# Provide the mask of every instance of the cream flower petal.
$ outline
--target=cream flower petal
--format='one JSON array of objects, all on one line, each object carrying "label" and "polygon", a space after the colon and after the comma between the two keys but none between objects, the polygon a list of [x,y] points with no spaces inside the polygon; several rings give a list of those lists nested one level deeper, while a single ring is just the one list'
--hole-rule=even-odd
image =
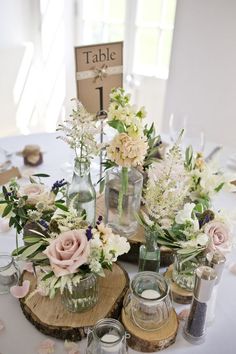
[{"label": "cream flower petal", "polygon": [[22,270],[22,271],[25,270],[30,273],[34,273],[33,263],[31,262],[27,262],[23,265]]},{"label": "cream flower petal", "polygon": [[64,344],[64,347],[67,353],[68,354],[80,354],[79,348],[78,344],[77,344],[74,342],[70,342],[66,340]]},{"label": "cream flower petal", "polygon": [[4,330],[5,326],[2,320],[0,320],[0,332]]},{"label": "cream flower petal", "polygon": [[10,288],[10,293],[16,298],[21,298],[25,297],[28,293],[30,288],[30,281],[25,279],[22,285],[22,286],[15,285]]},{"label": "cream flower petal", "polygon": [[37,352],[39,353],[37,354],[51,354],[55,352],[55,342],[50,339],[47,339],[42,342],[41,342]]},{"label": "cream flower petal", "polygon": [[181,321],[183,321],[187,319],[189,315],[190,311],[189,309],[185,309],[181,311],[180,311],[178,315],[178,319]]}]

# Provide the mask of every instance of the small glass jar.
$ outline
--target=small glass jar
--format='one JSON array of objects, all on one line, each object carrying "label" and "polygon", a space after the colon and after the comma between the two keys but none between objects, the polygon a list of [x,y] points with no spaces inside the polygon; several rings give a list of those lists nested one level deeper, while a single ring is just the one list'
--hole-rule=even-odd
[{"label": "small glass jar", "polygon": [[190,259],[186,259],[186,255],[184,255],[176,253],[174,257],[174,260],[172,276],[173,281],[182,288],[187,290],[189,291],[193,291],[194,285],[195,274],[195,270],[200,266],[205,264],[206,260],[206,257],[202,254],[199,255]]},{"label": "small glass jar", "polygon": [[133,279],[131,283],[130,290],[124,300],[124,309],[126,314],[133,322],[136,325],[142,329],[148,331],[154,331],[158,329],[168,322],[172,309],[172,304],[170,296],[170,289],[168,284],[163,276],[154,272],[145,271],[137,274]]},{"label": "small glass jar", "polygon": [[126,341],[127,336],[123,326],[120,322],[114,319],[105,319],[107,318],[101,320],[95,325],[93,329],[89,331],[87,338],[87,347],[86,354],[111,354],[109,353],[116,354],[126,354],[128,353]]},{"label": "small glass jar", "polygon": [[81,279],[79,283],[75,285],[71,283],[71,290],[67,285],[65,288],[62,295],[62,302],[66,309],[71,312],[84,312],[90,309],[95,306],[98,300],[98,280],[96,275],[92,273],[88,273],[83,279]]},{"label": "small glass jar", "polygon": [[9,255],[8,254],[0,253],[0,294],[5,294],[9,293],[11,287],[17,284],[19,279],[20,273],[19,269],[13,258]]}]

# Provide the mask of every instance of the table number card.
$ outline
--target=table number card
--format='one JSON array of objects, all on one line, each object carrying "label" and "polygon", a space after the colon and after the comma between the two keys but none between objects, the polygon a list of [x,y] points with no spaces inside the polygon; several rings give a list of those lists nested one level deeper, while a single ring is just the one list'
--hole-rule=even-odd
[{"label": "table number card", "polygon": [[123,42],[117,42],[113,43],[75,47],[76,70],[77,90],[77,96],[78,98],[89,112],[95,114],[101,110],[107,110],[109,102],[109,94],[112,88],[117,87],[122,87],[123,81]]}]

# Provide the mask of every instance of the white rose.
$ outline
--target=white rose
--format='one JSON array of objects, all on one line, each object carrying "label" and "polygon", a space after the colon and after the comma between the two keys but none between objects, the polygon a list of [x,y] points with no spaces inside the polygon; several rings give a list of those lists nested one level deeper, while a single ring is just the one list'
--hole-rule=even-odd
[{"label": "white rose", "polygon": [[39,202],[45,202],[49,204],[53,203],[55,197],[53,193],[48,190],[45,185],[35,183],[31,183],[21,187],[18,192],[19,196],[27,196],[28,198],[26,202],[28,204],[35,205]]}]

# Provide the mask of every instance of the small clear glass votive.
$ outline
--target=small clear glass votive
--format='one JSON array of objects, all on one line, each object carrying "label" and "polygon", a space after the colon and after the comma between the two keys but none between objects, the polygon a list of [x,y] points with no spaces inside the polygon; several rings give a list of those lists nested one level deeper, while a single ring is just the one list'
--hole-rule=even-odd
[{"label": "small clear glass votive", "polygon": [[114,319],[106,319],[106,318],[97,322],[93,329],[89,331],[87,338],[87,347],[86,354],[111,354],[109,353],[116,354],[128,354],[126,340],[127,334],[122,324],[118,321]]},{"label": "small clear glass votive", "polygon": [[0,253],[0,294],[5,294],[9,293],[11,287],[17,284],[19,279],[20,272],[18,267],[13,258],[13,257],[8,254],[2,253]]},{"label": "small clear glass votive", "polygon": [[130,290],[124,300],[124,309],[126,313],[134,323],[136,325],[142,329],[148,331],[154,331],[158,329],[168,322],[172,309],[172,303],[170,295],[170,289],[168,284],[163,276],[154,272],[145,271],[137,274],[133,279],[131,283]]}]

